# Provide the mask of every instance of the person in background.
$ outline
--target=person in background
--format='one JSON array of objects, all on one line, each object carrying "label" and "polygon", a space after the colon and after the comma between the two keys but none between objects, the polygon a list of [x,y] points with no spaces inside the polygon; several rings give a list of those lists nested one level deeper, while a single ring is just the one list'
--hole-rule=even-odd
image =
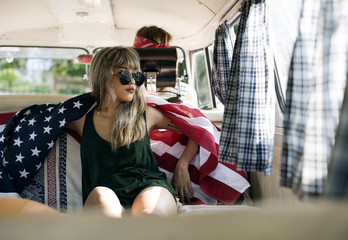
[{"label": "person in background", "polygon": [[148,48],[155,48],[170,47],[169,42],[170,42],[172,38],[170,34],[168,32],[161,28],[154,26],[144,26],[137,31],[135,39],[133,45],[133,47],[137,47],[137,48],[141,47]]},{"label": "person in background", "polygon": [[[165,30],[156,26],[144,26],[137,31],[133,45],[133,47],[138,48],[161,48],[170,47],[169,43],[172,39],[172,36]],[[180,81],[180,89],[181,101],[184,103],[194,107],[198,107],[198,100],[196,91],[188,84]],[[162,89],[157,94],[161,96],[161,92],[165,93],[166,92],[176,92],[171,87],[167,87]],[[175,96],[174,100],[168,99],[167,100],[174,103],[177,99]]]}]

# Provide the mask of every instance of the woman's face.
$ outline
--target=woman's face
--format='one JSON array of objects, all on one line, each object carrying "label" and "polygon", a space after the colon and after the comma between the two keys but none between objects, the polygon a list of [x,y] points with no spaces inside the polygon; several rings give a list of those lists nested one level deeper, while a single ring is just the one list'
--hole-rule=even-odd
[{"label": "woman's face", "polygon": [[[135,70],[129,69],[126,67],[122,67],[118,68],[114,68],[113,71],[112,81],[113,81],[114,90],[116,97],[116,101],[120,103],[125,102],[130,102],[133,98],[134,95],[137,88],[136,84],[135,86],[135,81],[132,75],[132,73],[133,73],[137,72]],[[128,85],[123,85],[120,80],[120,75],[124,70],[128,70],[131,74],[131,80]]]}]

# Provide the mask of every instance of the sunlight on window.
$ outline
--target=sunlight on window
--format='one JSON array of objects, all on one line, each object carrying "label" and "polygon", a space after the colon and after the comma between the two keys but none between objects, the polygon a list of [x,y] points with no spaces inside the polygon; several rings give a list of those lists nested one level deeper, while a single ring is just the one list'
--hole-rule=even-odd
[{"label": "sunlight on window", "polygon": [[203,50],[201,50],[196,52],[192,54],[193,71],[195,80],[198,94],[199,106],[205,108],[210,108],[212,107],[211,92],[209,87],[210,85],[207,73],[207,69],[205,61],[205,58]]},{"label": "sunlight on window", "polygon": [[0,46],[0,94],[53,94],[76,95],[89,91],[88,84],[86,77],[86,66],[77,62],[77,56],[88,53],[87,50],[78,48],[32,47],[16,47]]}]

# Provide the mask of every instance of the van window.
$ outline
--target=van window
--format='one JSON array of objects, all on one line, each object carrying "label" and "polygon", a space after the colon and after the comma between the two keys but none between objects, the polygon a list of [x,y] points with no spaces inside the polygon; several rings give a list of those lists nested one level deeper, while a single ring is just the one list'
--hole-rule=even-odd
[{"label": "van window", "polygon": [[211,78],[210,80],[213,57],[213,53],[214,45],[212,44],[207,47],[207,48],[193,52],[192,55],[192,61],[193,77],[196,84],[196,89],[198,97],[199,103],[199,107],[203,109],[210,109],[215,108],[223,110],[223,105],[215,95],[212,91],[211,86]]},{"label": "van window", "polygon": [[[211,86],[211,72],[213,61],[214,42],[204,49],[198,50],[191,52],[192,74],[194,80],[199,101],[199,107],[203,109],[211,109],[213,108],[219,110],[223,110],[224,108],[223,104],[219,100],[212,91]],[[239,15],[228,24],[233,34],[232,40],[233,42],[236,40],[235,37],[238,31],[240,17]]]},{"label": "van window", "polygon": [[193,78],[196,85],[196,89],[198,96],[198,104],[200,108],[206,109],[210,109],[213,107],[212,100],[211,90],[210,85],[210,81],[208,77],[208,72],[206,60],[204,50],[202,49],[196,51],[192,53],[192,68]]},{"label": "van window", "polygon": [[86,65],[78,63],[78,56],[88,54],[88,51],[82,48],[39,47],[15,46],[0,46],[0,94],[53,94],[76,95],[89,91],[88,84],[86,77]]},{"label": "van window", "polygon": [[187,80],[188,80],[186,75],[187,75],[186,67],[185,54],[182,48],[178,47],[176,47],[177,51],[177,77],[182,81],[186,83],[188,83]]}]

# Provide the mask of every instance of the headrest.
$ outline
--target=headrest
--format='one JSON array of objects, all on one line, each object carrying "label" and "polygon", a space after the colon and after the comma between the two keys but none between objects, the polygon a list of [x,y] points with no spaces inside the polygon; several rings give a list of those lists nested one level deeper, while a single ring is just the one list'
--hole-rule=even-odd
[{"label": "headrest", "polygon": [[157,88],[170,87],[175,87],[177,76],[176,67],[177,69],[177,52],[175,47],[170,47],[168,48],[134,48],[140,56],[140,63],[142,72],[146,73],[151,72],[156,72],[156,84]]}]

